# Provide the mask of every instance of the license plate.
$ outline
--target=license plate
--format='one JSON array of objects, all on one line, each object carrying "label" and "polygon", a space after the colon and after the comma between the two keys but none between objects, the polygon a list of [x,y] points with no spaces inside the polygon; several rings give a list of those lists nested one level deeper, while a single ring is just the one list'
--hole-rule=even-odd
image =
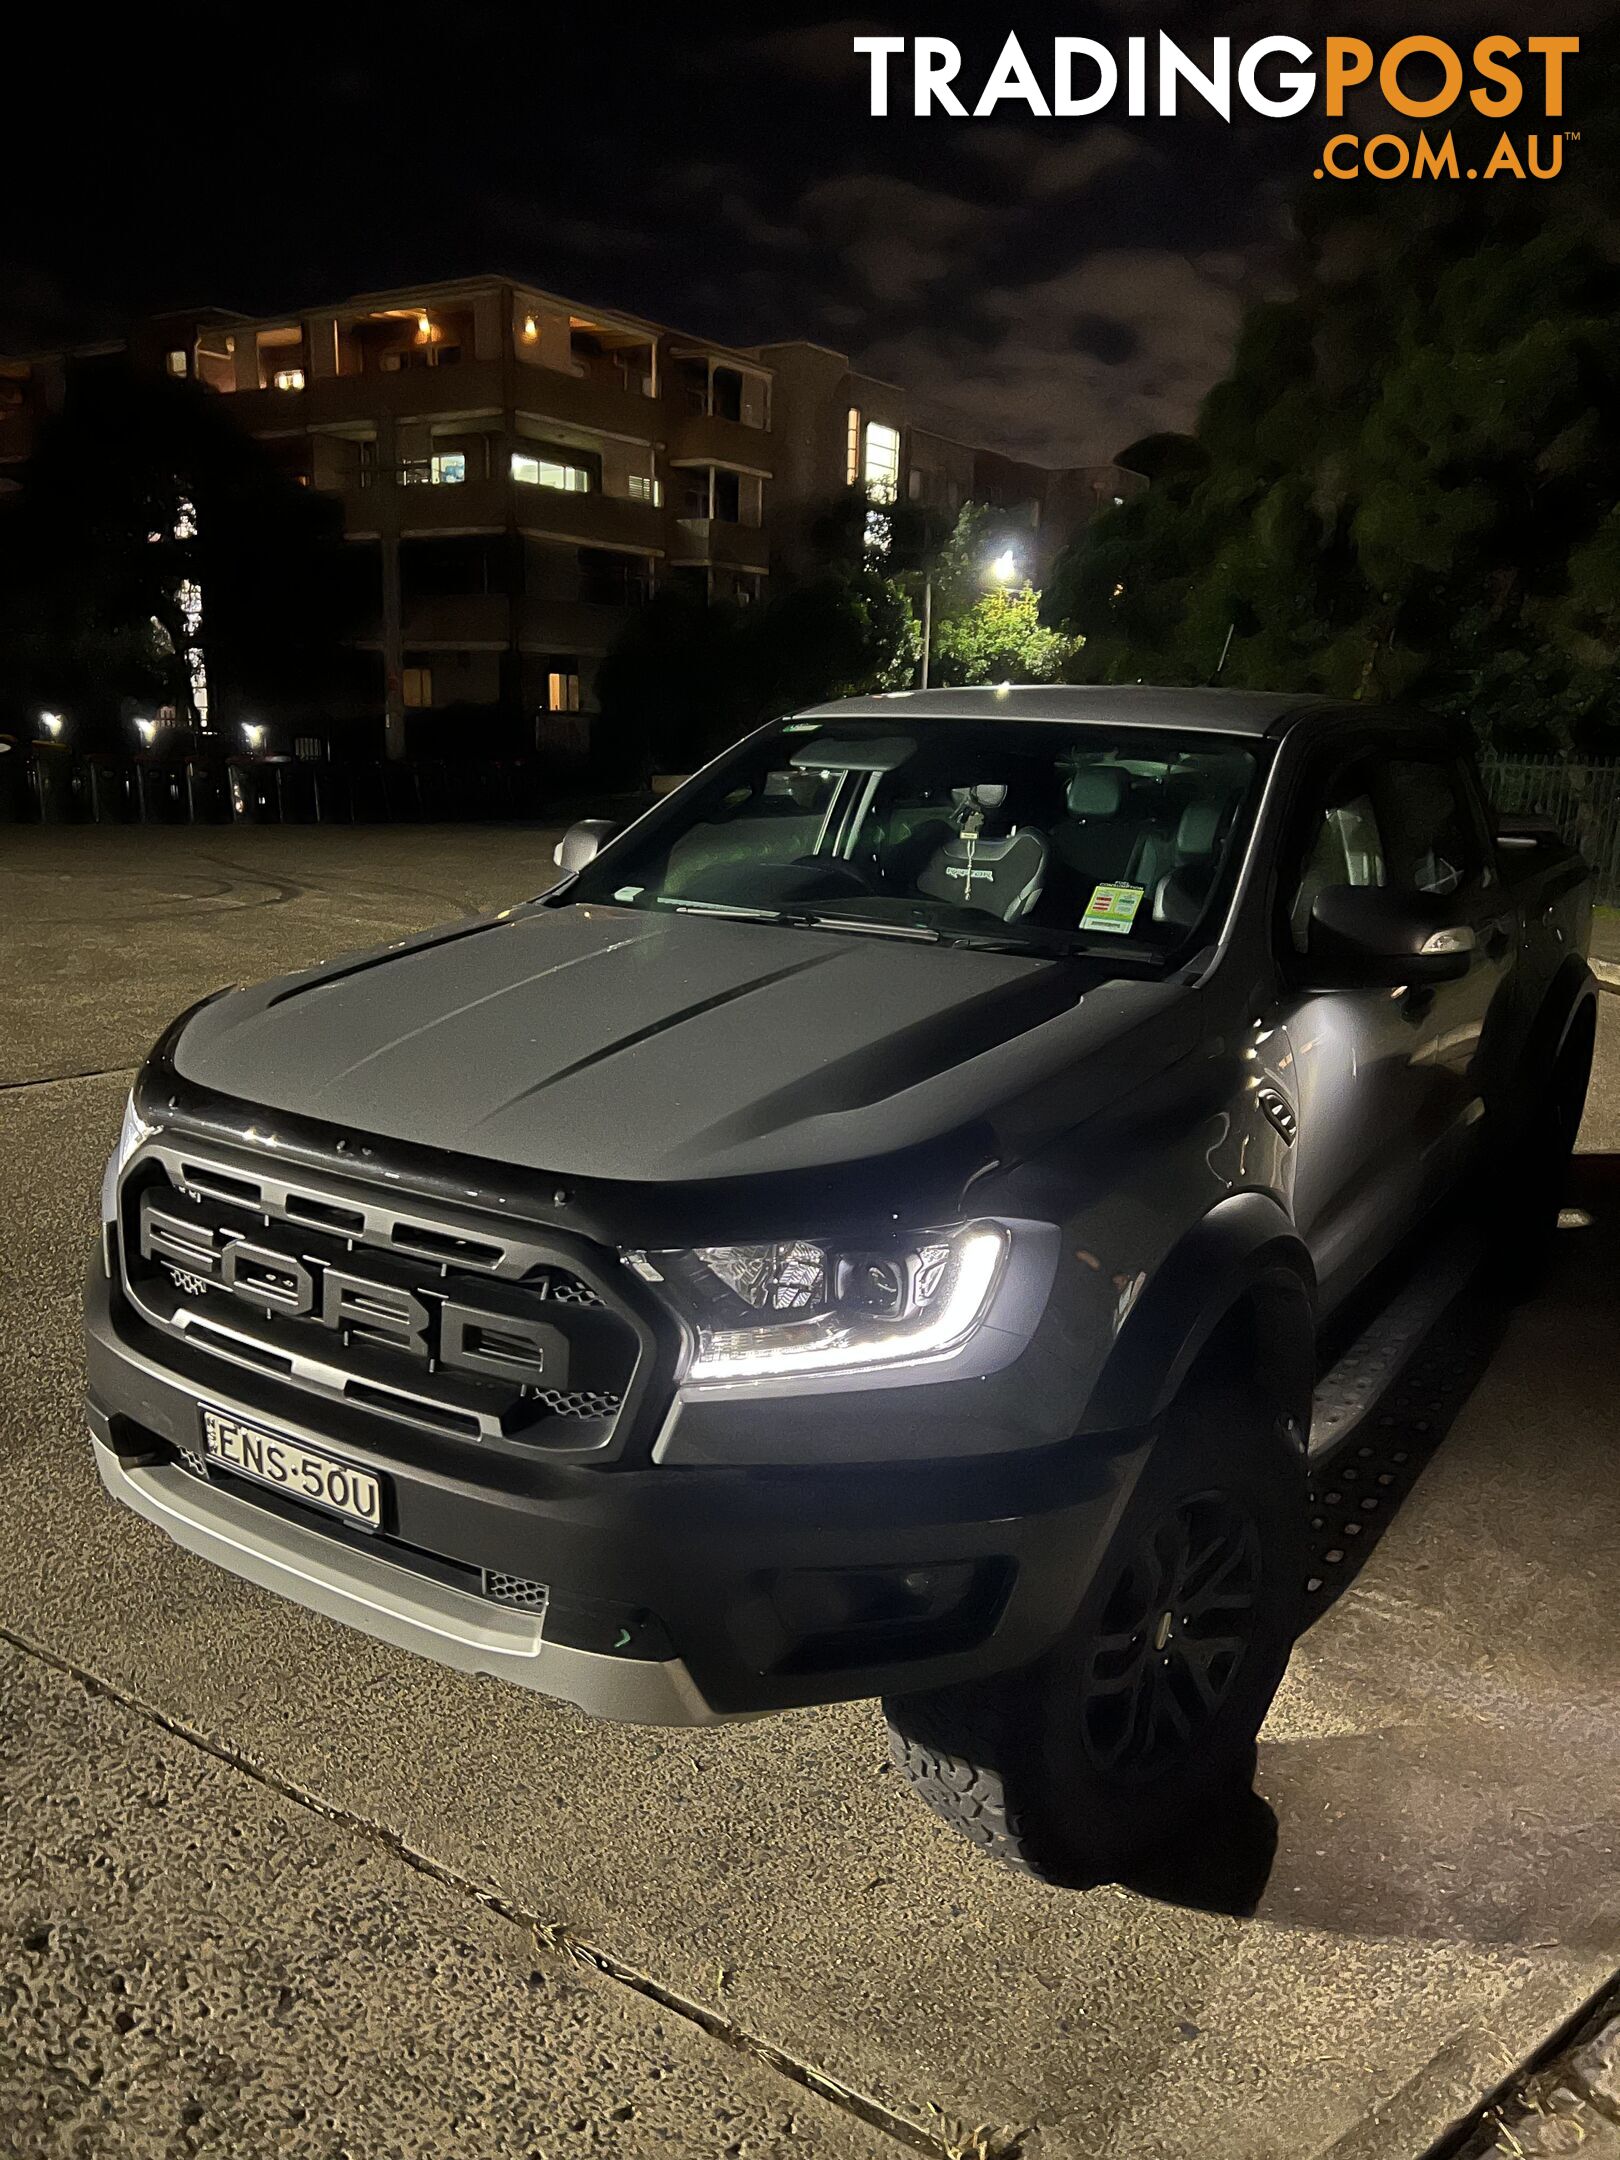
[{"label": "license plate", "polygon": [[204,1408],[201,1416],[206,1457],[229,1469],[313,1505],[373,1529],[381,1526],[381,1483],[377,1477],[308,1448],[291,1439]]}]

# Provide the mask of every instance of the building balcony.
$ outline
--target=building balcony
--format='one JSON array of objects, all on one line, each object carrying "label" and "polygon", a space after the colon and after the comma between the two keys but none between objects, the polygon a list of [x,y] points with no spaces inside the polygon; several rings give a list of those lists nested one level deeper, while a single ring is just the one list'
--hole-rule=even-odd
[{"label": "building balcony", "polygon": [[510,484],[511,515],[520,530],[535,537],[564,540],[590,546],[622,549],[649,555],[663,555],[669,526],[665,514],[651,505],[599,492],[578,493],[514,482]]},{"label": "building balcony", "polygon": [[516,411],[532,416],[645,442],[663,437],[668,417],[666,408],[657,400],[603,376],[576,376],[562,371],[515,361],[508,372],[506,404]]},{"label": "building balcony", "polygon": [[763,570],[768,568],[769,541],[764,526],[746,526],[717,519],[679,517],[673,523],[670,556],[672,564],[710,564]]},{"label": "building balcony", "polygon": [[534,595],[522,601],[519,613],[519,641],[524,651],[572,653],[581,657],[599,657],[608,650],[628,619],[630,609]]},{"label": "building balcony", "polygon": [[711,414],[677,411],[669,416],[668,451],[672,462],[727,466],[771,477],[773,469],[773,438],[770,430]]},{"label": "building balcony", "polygon": [[36,425],[34,415],[28,410],[0,411],[0,464],[22,459],[29,455],[33,447]]},{"label": "building balcony", "polygon": [[513,607],[510,598],[498,593],[443,594],[419,600],[405,600],[402,611],[402,644],[411,649],[451,648],[470,649],[479,647],[505,649],[511,641]]},{"label": "building balcony", "polygon": [[511,522],[512,485],[504,474],[489,478],[473,478],[457,484],[429,484],[421,481],[372,483],[353,491],[345,490],[346,522],[357,527],[387,529],[390,522],[402,537],[505,530]]}]

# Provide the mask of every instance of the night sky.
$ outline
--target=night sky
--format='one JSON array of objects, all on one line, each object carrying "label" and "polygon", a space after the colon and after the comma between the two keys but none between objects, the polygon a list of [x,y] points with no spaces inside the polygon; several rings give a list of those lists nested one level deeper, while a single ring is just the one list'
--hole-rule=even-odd
[{"label": "night sky", "polygon": [[1244,300],[1292,279],[1289,213],[1325,134],[1319,117],[1221,122],[1195,104],[1179,120],[870,119],[858,31],[951,36],[962,46],[970,100],[1012,28],[1043,73],[1053,35],[1170,31],[1203,63],[1210,34],[1345,33],[1578,31],[1615,14],[1614,0],[1538,0],[1485,9],[1462,0],[1382,0],[1349,8],[1131,0],[1056,8],[944,4],[849,13],[782,6],[502,5],[457,0],[457,5],[141,12],[85,68],[85,19],[65,10],[62,48],[9,75],[10,212],[0,230],[0,352],[104,335],[130,314],[201,302],[259,313],[407,282],[493,270],[733,342],[807,336],[912,389],[938,422],[975,440],[1056,463],[1106,457],[1153,428],[1185,425],[1225,365]]}]

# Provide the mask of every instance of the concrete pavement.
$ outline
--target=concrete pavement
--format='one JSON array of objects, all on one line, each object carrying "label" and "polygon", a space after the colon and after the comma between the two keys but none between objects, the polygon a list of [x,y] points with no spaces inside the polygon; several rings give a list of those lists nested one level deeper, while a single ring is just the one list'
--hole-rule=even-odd
[{"label": "concrete pavement", "polygon": [[[1322,1520],[1326,1610],[1302,1642],[1264,1739],[1256,1808],[1174,1879],[1074,1897],[991,1870],[896,1789],[874,1705],[849,1706],[699,1734],[626,1731],[410,1660],[220,1576],[102,1501],[79,1431],[75,1299],[129,1068],[165,1018],[206,991],[543,885],[550,843],[526,832],[222,832],[21,831],[0,839],[0,1219],[0,1631],[0,1748],[8,1763],[0,1919],[0,2103],[51,2151],[97,2150],[76,2078],[98,2062],[129,2152],[582,2153],[951,2150],[1058,2160],[1413,2160],[1620,1968],[1620,1485],[1610,1358],[1620,1271],[1620,1186],[1591,1161],[1553,1291],[1514,1316],[1499,1344],[1465,1313],[1430,1348]],[[1620,1147],[1620,1003],[1607,995],[1587,1149]],[[551,2019],[524,1978],[532,1931],[576,1956],[531,1964],[575,1988]],[[101,2028],[117,1975],[144,2006],[115,2046]],[[78,2004],[91,2041],[77,2069],[68,2031]],[[234,1980],[208,1985],[201,1942]]]}]

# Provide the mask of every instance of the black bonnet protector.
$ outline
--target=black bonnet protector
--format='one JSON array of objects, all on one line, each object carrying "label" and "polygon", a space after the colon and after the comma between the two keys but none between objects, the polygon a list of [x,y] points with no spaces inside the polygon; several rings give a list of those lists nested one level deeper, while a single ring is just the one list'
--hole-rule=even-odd
[{"label": "black bonnet protector", "polygon": [[[175,1047],[194,1018],[233,993],[225,990],[178,1016],[156,1045],[136,1084],[137,1107],[148,1120],[229,1149],[270,1152],[280,1164],[397,1193],[403,1190],[453,1211],[480,1210],[606,1243],[647,1247],[780,1236],[786,1223],[805,1236],[867,1235],[880,1214],[914,1225],[949,1220],[960,1212],[968,1186],[1006,1167],[1005,1142],[987,1116],[872,1159],[806,1165],[776,1173],[680,1181],[583,1176],[538,1165],[503,1162],[347,1126],[217,1090],[180,1073]],[[1066,962],[1040,965],[986,991],[969,1010],[923,1017],[880,1043],[862,1046],[765,1096],[730,1121],[734,1127],[793,1117],[796,1102],[846,1108],[879,1099],[887,1083],[902,1075],[904,1085],[960,1064],[1076,1007],[1095,971]]]},{"label": "black bonnet protector", "polygon": [[838,1184],[838,1162],[934,1160],[941,1136],[979,1129],[967,1163],[954,1145],[948,1156],[968,1176],[984,1161],[978,1139],[1027,1088],[1072,1067],[1077,1055],[1186,997],[1170,984],[1118,981],[1094,963],[611,907],[529,909],[507,922],[456,929],[212,1001],[167,1038],[168,1087],[201,1103],[250,1105],[258,1133],[318,1132],[321,1154],[387,1145],[492,1168],[586,1188],[703,1186],[711,1195],[733,1184],[801,1175],[818,1189]]}]

